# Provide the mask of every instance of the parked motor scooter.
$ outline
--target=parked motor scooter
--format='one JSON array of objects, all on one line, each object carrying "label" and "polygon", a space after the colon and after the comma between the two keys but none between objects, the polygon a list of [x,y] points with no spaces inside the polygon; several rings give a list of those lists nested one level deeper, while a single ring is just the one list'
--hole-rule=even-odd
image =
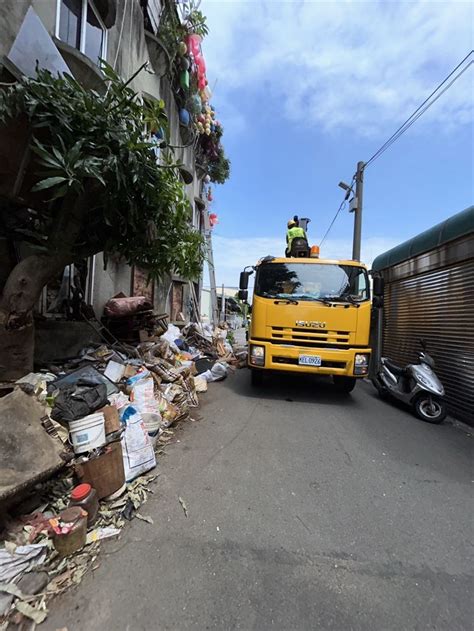
[{"label": "parked motor scooter", "polygon": [[428,422],[438,424],[446,418],[446,404],[444,398],[445,393],[444,388],[434,371],[435,361],[426,351],[426,344],[425,340],[420,340],[422,350],[419,354],[419,364],[410,364],[404,367],[399,366],[386,357],[382,357],[378,374],[372,381],[382,399],[389,395],[411,406],[414,413],[421,419]]}]

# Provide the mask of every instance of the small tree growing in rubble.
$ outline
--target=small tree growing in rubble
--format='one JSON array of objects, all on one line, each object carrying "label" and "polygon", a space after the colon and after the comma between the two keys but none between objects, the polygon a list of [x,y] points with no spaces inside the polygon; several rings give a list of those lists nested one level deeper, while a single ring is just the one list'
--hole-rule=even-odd
[{"label": "small tree growing in rubble", "polygon": [[24,78],[0,92],[0,138],[8,136],[8,126],[27,130],[26,143],[31,158],[16,171],[27,170],[23,182],[32,182],[25,194],[18,185],[6,194],[0,183],[0,228],[10,242],[22,242],[23,258],[11,269],[0,297],[0,378],[17,377],[32,368],[34,344],[33,310],[46,283],[67,265],[99,252],[118,253],[130,264],[144,268],[155,278],[172,270],[187,278],[199,276],[203,259],[202,236],[191,227],[191,209],[178,173],[179,166],[169,159],[165,164],[157,164],[154,145],[145,138],[143,129],[167,129],[163,102],[143,106],[129,85],[122,82],[109,66],[103,65],[107,88],[102,95],[84,88],[71,76],[55,77],[46,70],[39,70],[36,79]]}]

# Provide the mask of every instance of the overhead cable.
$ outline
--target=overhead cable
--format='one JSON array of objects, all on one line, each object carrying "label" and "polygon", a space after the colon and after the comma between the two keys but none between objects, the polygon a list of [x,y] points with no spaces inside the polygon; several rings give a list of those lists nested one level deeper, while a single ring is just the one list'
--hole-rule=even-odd
[{"label": "overhead cable", "polygon": [[394,133],[367,161],[364,168],[366,167],[379,157],[406,131],[447,91],[467,70],[471,66],[474,64],[474,60],[472,60],[466,65],[455,76],[455,74],[461,67],[474,53],[472,49],[464,58],[420,105],[411,115]]},{"label": "overhead cable", "polygon": [[[332,220],[326,232],[320,242],[319,247],[321,247],[321,246],[325,240],[333,226],[338,216],[345,206],[347,201],[347,196],[346,196],[341,203]],[[350,187],[352,190],[352,186],[355,179],[355,177],[354,177],[351,183]]]}]

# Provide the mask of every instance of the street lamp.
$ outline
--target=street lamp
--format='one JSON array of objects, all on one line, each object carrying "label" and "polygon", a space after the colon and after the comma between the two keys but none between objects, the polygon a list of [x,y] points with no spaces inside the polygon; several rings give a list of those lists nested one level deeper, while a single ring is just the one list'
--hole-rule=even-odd
[{"label": "street lamp", "polygon": [[352,187],[344,182],[342,181],[340,181],[338,185],[341,189],[345,190],[346,192],[345,200],[347,200],[352,192]]}]

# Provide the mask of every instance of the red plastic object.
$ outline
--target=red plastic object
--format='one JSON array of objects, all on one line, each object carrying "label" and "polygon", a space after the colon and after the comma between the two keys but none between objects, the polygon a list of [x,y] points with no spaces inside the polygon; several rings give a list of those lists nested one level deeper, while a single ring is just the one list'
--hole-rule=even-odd
[{"label": "red plastic object", "polygon": [[84,483],[83,483],[74,488],[71,493],[71,499],[74,501],[80,501],[86,497],[90,493],[92,488],[90,484]]}]

